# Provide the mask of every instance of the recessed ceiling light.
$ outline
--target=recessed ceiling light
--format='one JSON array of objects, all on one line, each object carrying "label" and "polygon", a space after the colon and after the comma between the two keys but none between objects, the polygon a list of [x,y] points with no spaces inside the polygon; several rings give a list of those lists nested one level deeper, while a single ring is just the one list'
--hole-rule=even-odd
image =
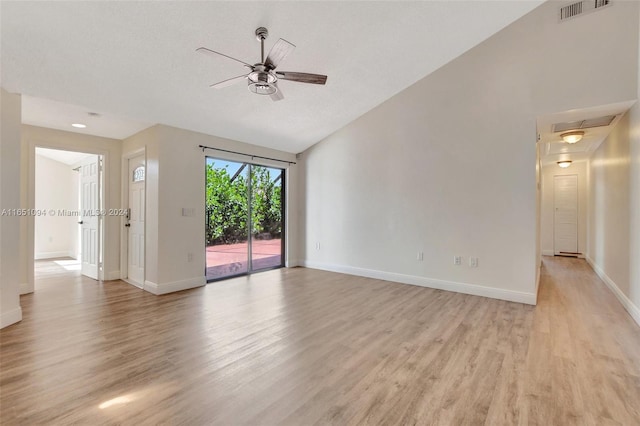
[{"label": "recessed ceiling light", "polygon": [[572,163],[572,161],[568,160],[564,160],[566,161],[559,161],[557,162],[558,166],[562,168],[566,168],[570,166]]},{"label": "recessed ceiling light", "polygon": [[85,128],[88,127],[84,124],[78,123],[74,123],[73,122],[72,127],[77,128]]}]

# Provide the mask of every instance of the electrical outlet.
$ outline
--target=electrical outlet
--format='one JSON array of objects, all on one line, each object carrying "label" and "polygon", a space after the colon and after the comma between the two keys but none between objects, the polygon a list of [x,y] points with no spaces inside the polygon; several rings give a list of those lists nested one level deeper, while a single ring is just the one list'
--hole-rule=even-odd
[{"label": "electrical outlet", "polygon": [[454,256],[454,265],[456,265],[458,266],[462,264],[462,257],[460,256]]},{"label": "electrical outlet", "polygon": [[473,268],[478,267],[478,258],[476,257],[470,257],[469,260],[469,266]]},{"label": "electrical outlet", "polygon": [[424,259],[424,253],[422,251],[418,251],[417,254],[417,260],[419,261],[423,261]]},{"label": "electrical outlet", "polygon": [[320,243],[318,242],[317,241],[315,246],[316,250],[320,250]]}]

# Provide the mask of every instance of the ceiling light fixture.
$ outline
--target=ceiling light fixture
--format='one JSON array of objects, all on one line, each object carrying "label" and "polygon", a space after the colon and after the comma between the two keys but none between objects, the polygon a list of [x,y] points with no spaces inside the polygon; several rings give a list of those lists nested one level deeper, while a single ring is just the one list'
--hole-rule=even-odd
[{"label": "ceiling light fixture", "polygon": [[255,66],[255,70],[248,75],[248,89],[253,93],[263,95],[271,95],[276,93],[278,89],[276,85],[277,77],[271,72],[269,72],[265,66],[259,64]]},{"label": "ceiling light fixture", "polygon": [[583,137],[585,133],[584,131],[572,131],[564,133],[560,135],[564,142],[572,144],[575,143],[579,142]]},{"label": "ceiling light fixture", "polygon": [[71,126],[75,128],[80,128],[80,129],[88,127],[84,124],[78,123],[73,123]]},{"label": "ceiling light fixture", "polygon": [[572,161],[570,160],[565,160],[563,161],[559,161],[557,162],[558,166],[562,168],[566,168],[570,166],[572,163]]},{"label": "ceiling light fixture", "polygon": [[274,84],[264,83],[249,83],[248,87],[251,92],[256,94],[263,95],[271,95],[277,93],[277,88]]}]

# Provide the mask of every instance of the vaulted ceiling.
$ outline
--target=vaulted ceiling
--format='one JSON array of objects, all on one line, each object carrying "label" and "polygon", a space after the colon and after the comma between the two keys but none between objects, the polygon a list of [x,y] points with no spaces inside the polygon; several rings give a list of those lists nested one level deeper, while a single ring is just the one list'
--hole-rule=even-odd
[{"label": "vaulted ceiling", "polygon": [[[151,123],[160,123],[291,152],[302,151],[481,42],[539,5],[542,1],[294,2],[22,2],[1,2],[1,85],[7,90],[29,96],[22,114],[26,123],[68,129],[72,113],[93,111],[102,114],[101,135],[122,138]],[[195,49],[203,45],[251,63],[259,62],[259,45],[253,34],[258,26],[268,27],[270,35],[266,42],[267,51],[279,37],[298,46],[280,65],[281,70],[321,73],[329,76],[326,87],[285,81],[279,83],[286,99],[274,103],[268,97],[251,94],[243,84],[218,90],[209,88],[209,84],[244,73],[241,64],[221,57],[214,59],[194,53]]]}]

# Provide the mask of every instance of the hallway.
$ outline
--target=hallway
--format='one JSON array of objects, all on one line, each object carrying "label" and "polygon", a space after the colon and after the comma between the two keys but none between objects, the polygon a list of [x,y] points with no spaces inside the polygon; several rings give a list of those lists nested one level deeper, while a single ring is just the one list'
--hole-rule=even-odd
[{"label": "hallway", "polygon": [[119,281],[99,283],[49,265],[55,276],[38,275],[36,293],[21,297],[25,320],[0,331],[1,360],[0,383],[2,387],[0,424],[195,424],[422,424],[561,425],[640,424],[640,329],[605,286],[582,259],[544,257],[539,302],[536,307],[503,301],[304,268],[284,268],[158,297]]}]

